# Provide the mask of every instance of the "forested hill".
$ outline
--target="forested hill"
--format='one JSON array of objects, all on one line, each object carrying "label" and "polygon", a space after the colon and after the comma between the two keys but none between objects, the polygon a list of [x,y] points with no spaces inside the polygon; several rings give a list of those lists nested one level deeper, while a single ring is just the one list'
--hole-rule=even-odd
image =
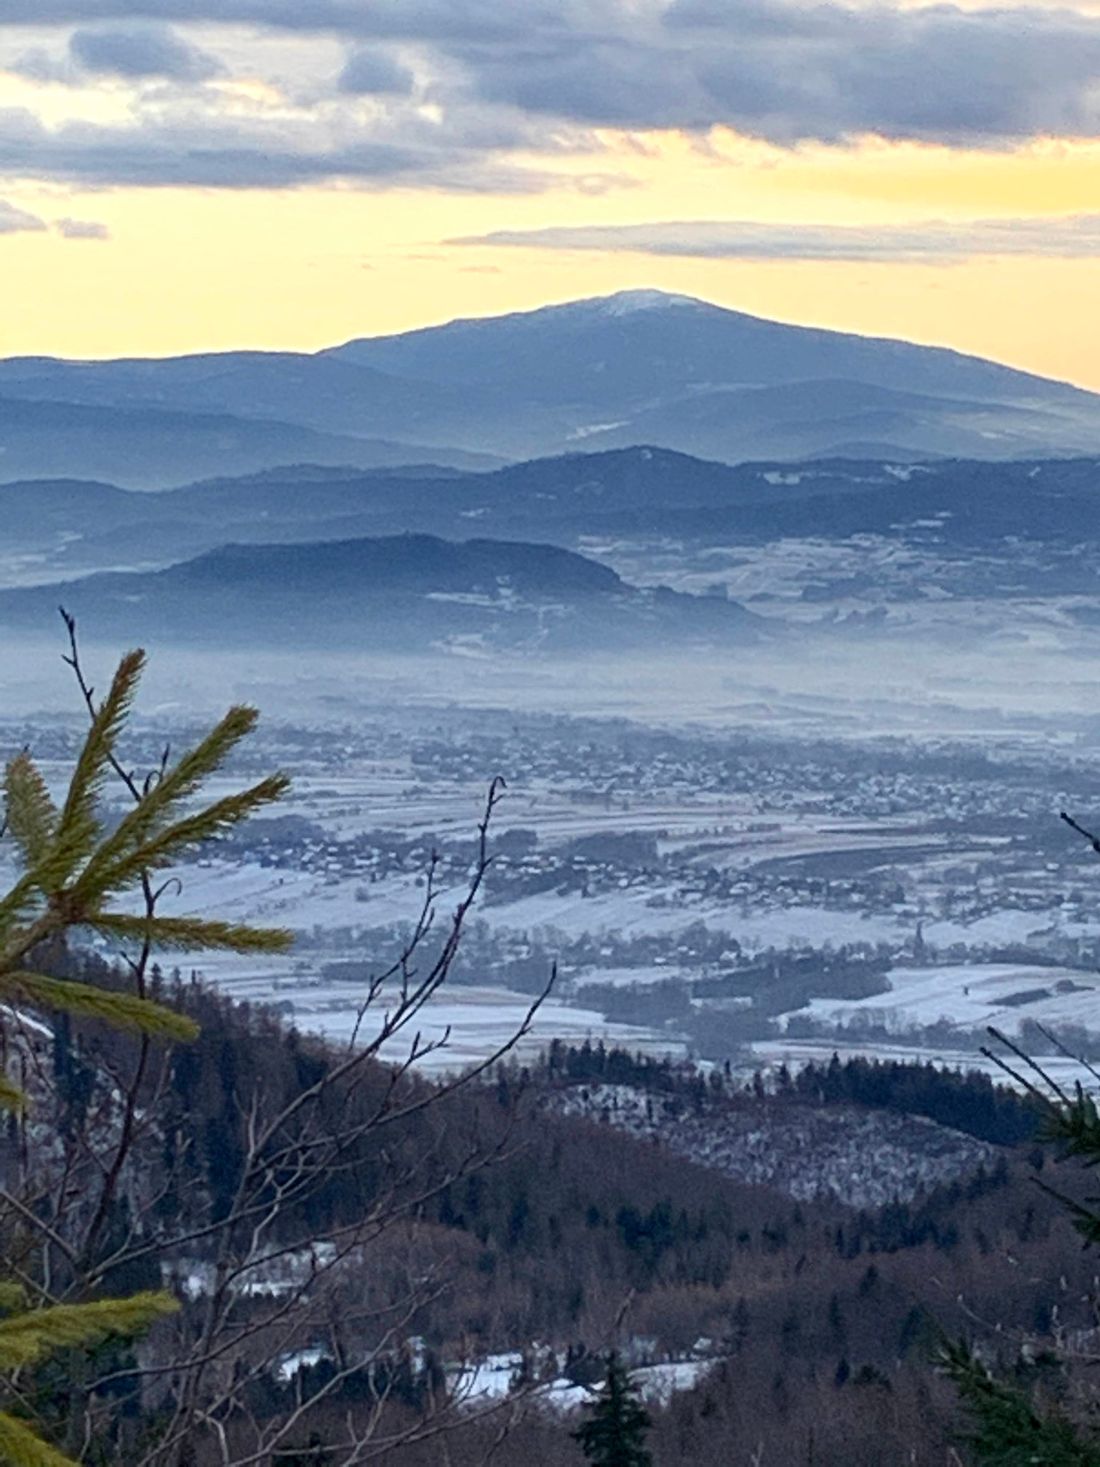
[{"label": "forested hill", "polygon": [[177,643],[322,646],[359,645],[368,634],[372,646],[416,652],[434,646],[584,650],[708,639],[734,644],[758,637],[762,623],[734,603],[662,590],[638,590],[602,564],[554,546],[490,540],[451,542],[422,534],[386,538],[289,545],[231,545],[156,572],[105,573],[66,583],[0,592],[0,626],[31,628],[43,625],[59,601],[77,615],[88,634],[129,639],[148,632]]}]

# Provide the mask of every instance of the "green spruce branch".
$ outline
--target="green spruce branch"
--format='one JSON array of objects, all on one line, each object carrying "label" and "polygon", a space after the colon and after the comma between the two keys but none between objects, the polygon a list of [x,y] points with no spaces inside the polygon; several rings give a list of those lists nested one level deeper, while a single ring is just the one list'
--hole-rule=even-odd
[{"label": "green spruce branch", "polygon": [[[193,800],[257,723],[255,709],[235,706],[195,747],[139,785],[125,772],[117,754],[146,664],[143,651],[129,652],[121,661],[106,696],[97,705],[79,666],[73,622],[65,617],[72,643],[72,665],[92,718],[61,806],[54,803],[43,775],[26,750],[11,759],[4,772],[2,833],[17,845],[24,871],[0,903],[0,999],[10,1007],[53,1011],[138,1032],[145,1042],[193,1040],[198,1029],[187,1016],[143,996],[35,973],[35,957],[43,944],[76,928],[87,928],[148,954],[156,948],[250,952],[283,952],[291,945],[292,933],[197,917],[160,917],[150,874],[179,860],[200,844],[225,833],[285,793],[289,780],[280,773],[236,794],[193,808]],[[17,1373],[59,1350],[88,1349],[112,1337],[133,1338],[177,1309],[177,1301],[166,1292],[28,1307],[21,1285],[0,1278],[0,1372]],[[73,1467],[72,1462],[11,1410],[0,1411],[0,1462],[15,1467]],[[107,834],[100,807],[111,772],[122,777],[134,800],[133,807]],[[28,1101],[10,1077],[0,1072],[0,1107],[22,1109]],[[118,908],[116,902],[140,886],[146,906],[140,915]]]}]

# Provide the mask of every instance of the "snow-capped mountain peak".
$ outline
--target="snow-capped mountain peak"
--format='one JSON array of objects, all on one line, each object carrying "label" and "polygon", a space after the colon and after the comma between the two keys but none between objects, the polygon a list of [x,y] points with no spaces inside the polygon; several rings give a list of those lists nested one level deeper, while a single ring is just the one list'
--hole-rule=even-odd
[{"label": "snow-capped mountain peak", "polygon": [[698,307],[704,303],[690,296],[666,292],[655,289],[633,289],[621,291],[594,302],[603,315],[622,316],[644,311],[684,306]]}]

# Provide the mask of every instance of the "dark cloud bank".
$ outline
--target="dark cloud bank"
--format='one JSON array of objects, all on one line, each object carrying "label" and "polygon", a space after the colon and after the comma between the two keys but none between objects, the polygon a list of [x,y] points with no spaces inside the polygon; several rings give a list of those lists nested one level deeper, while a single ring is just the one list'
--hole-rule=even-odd
[{"label": "dark cloud bank", "polygon": [[[3,0],[0,24],[34,24],[57,31],[49,50],[38,46],[23,59],[25,73],[160,80],[201,100],[188,112],[138,114],[133,128],[37,130],[12,113],[0,115],[0,172],[112,183],[182,183],[215,186],[286,186],[324,178],[408,179],[436,187],[537,188],[550,181],[506,164],[509,150],[552,151],[571,128],[574,142],[595,127],[709,129],[720,124],[785,147],[810,140],[841,145],[867,135],[961,146],[1008,147],[1039,137],[1100,137],[1100,19],[1068,9],[1025,8],[973,11],[946,4],[908,10],[769,0],[675,0],[667,6],[627,6],[623,0],[162,0]],[[309,118],[264,131],[240,126],[210,95],[227,62],[215,54],[217,27],[226,24],[345,42],[344,61],[312,108],[345,108],[346,124],[321,140],[309,135]],[[442,109],[435,139],[408,114],[414,94]],[[389,124],[351,113],[365,99],[395,113]],[[200,45],[190,23],[204,25]]]}]

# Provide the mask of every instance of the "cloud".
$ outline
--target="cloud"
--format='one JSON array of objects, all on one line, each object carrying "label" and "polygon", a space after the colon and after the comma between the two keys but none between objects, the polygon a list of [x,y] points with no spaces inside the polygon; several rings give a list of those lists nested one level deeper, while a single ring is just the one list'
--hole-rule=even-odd
[{"label": "cloud", "polygon": [[147,24],[122,28],[76,30],[70,38],[69,51],[73,61],[83,72],[136,79],[165,78],[180,82],[195,82],[207,80],[223,71],[222,65],[214,58],[182,38],[168,26]]},{"label": "cloud", "polygon": [[[632,181],[611,165],[591,132],[562,125],[548,131],[542,120],[480,101],[462,84],[427,75],[421,84],[419,50],[406,67],[404,46],[396,57],[387,45],[339,50],[333,41],[226,35],[210,29],[198,37],[225,68],[226,81],[212,85],[161,76],[155,86],[139,76],[128,89],[113,85],[109,109],[80,105],[87,118],[46,119],[34,105],[0,110],[0,177],[96,187],[186,187],[283,189],[335,181],[368,187],[423,188],[447,192],[534,193],[558,186],[568,191],[615,188]],[[124,49],[116,32],[96,31],[97,51],[77,36],[73,49],[84,63],[206,73],[208,66],[194,64],[195,46],[180,59],[176,33],[139,28],[141,45],[135,52],[129,30]],[[24,56],[38,37],[25,31],[16,36]],[[569,156],[570,169],[561,177],[551,161],[554,156]],[[594,156],[582,173],[573,165],[586,150]],[[342,89],[333,77],[341,59],[347,64]],[[70,61],[77,82],[88,89],[87,77]],[[297,86],[284,84],[293,67]]]},{"label": "cloud", "polygon": [[[1003,148],[1044,137],[1100,137],[1100,16],[1034,1],[980,9],[962,4],[841,3],[837,0],[0,0],[0,31],[17,24],[25,53],[14,62],[26,75],[63,80],[64,65],[53,52],[73,25],[67,63],[84,75],[163,79],[195,89],[217,72],[280,84],[246,56],[270,57],[272,36],[330,54],[335,40],[348,48],[345,66],[335,77],[329,58],[323,88],[280,90],[303,108],[285,117],[269,164],[257,155],[236,98],[218,113],[204,106],[182,131],[200,131],[198,156],[173,163],[167,157],[168,125],[155,109],[137,110],[134,136],[95,134],[85,147],[71,130],[37,151],[51,177],[88,176],[110,181],[210,181],[232,187],[233,157],[238,158],[242,187],[253,181],[275,187],[315,178],[425,177],[434,187],[453,163],[456,188],[479,176],[525,182],[506,154],[560,151],[562,137],[589,148],[595,129],[677,129],[702,137],[717,126],[785,147],[808,141],[847,146],[867,136],[967,147]],[[416,91],[442,111],[441,130],[459,135],[453,146],[427,140],[410,109],[396,115],[406,133],[351,135],[337,124],[331,141],[317,143],[335,104],[374,96],[386,110],[412,97]]]},{"label": "cloud", "polygon": [[0,24],[75,25],[137,19],[182,23],[196,21],[245,24],[274,29],[365,38],[420,39],[442,44],[457,40],[491,43],[514,42],[548,24],[568,32],[570,14],[588,8],[628,13],[619,0],[596,0],[592,8],[583,0],[522,0],[504,4],[502,0],[5,0]]},{"label": "cloud", "polygon": [[953,263],[980,257],[1016,256],[1070,258],[1100,258],[1100,213],[1059,217],[1032,217],[956,222],[935,220],[904,225],[874,226],[791,225],[741,221],[693,221],[614,226],[555,227],[531,230],[501,231],[449,240],[449,244],[611,252],[634,252],[648,255],[713,259],[879,262]]},{"label": "cloud", "polygon": [[[866,135],[958,145],[1001,146],[1027,137],[1100,134],[1100,19],[1068,10],[1019,9],[969,10],[948,4],[916,8],[791,3],[787,0],[678,0],[658,20],[592,28],[582,34],[534,36],[509,48],[467,44],[451,47],[479,97],[539,115],[568,117],[578,123],[634,129],[675,128],[701,132],[718,125],[783,146],[809,140],[845,144]],[[620,7],[604,5],[609,21]]]},{"label": "cloud", "polygon": [[44,221],[29,213],[17,208],[4,200],[0,200],[0,235],[24,232],[40,232],[46,229]]},{"label": "cloud", "polygon": [[18,55],[8,64],[7,69],[15,74],[36,82],[58,82],[69,84],[78,79],[76,69],[67,55],[59,57],[43,47],[35,47]]},{"label": "cloud", "polygon": [[561,181],[548,171],[516,166],[497,153],[517,145],[526,134],[497,120],[472,115],[445,126],[432,125],[410,106],[365,125],[339,109],[295,116],[238,110],[229,127],[215,97],[204,111],[187,101],[159,101],[134,124],[109,125],[84,122],[48,127],[28,109],[0,110],[0,177],[52,179],[83,186],[180,186],[279,189],[338,179],[394,186],[417,186],[455,192],[535,193]]},{"label": "cloud", "polygon": [[62,218],[54,222],[54,229],[64,238],[70,240],[87,240],[102,241],[110,238],[110,232],[107,226],[100,222],[80,220],[72,218]]},{"label": "cloud", "polygon": [[412,94],[415,79],[411,71],[383,52],[372,50],[359,50],[350,55],[339,79],[338,86],[342,92],[355,95],[388,94],[406,96]]},{"label": "cloud", "polygon": [[751,10],[756,29],[741,46],[723,23],[701,24],[706,0],[678,0],[668,19],[674,30],[678,17],[700,48],[696,73],[709,96],[737,129],[783,143],[801,140],[841,141],[862,134],[961,145],[997,145],[1043,135],[1096,135],[1100,128],[1097,83],[1100,78],[1100,21],[1071,11],[1018,10],[972,11],[948,5],[901,11],[880,6],[862,11],[827,5],[804,11],[792,6],[760,4]]}]

